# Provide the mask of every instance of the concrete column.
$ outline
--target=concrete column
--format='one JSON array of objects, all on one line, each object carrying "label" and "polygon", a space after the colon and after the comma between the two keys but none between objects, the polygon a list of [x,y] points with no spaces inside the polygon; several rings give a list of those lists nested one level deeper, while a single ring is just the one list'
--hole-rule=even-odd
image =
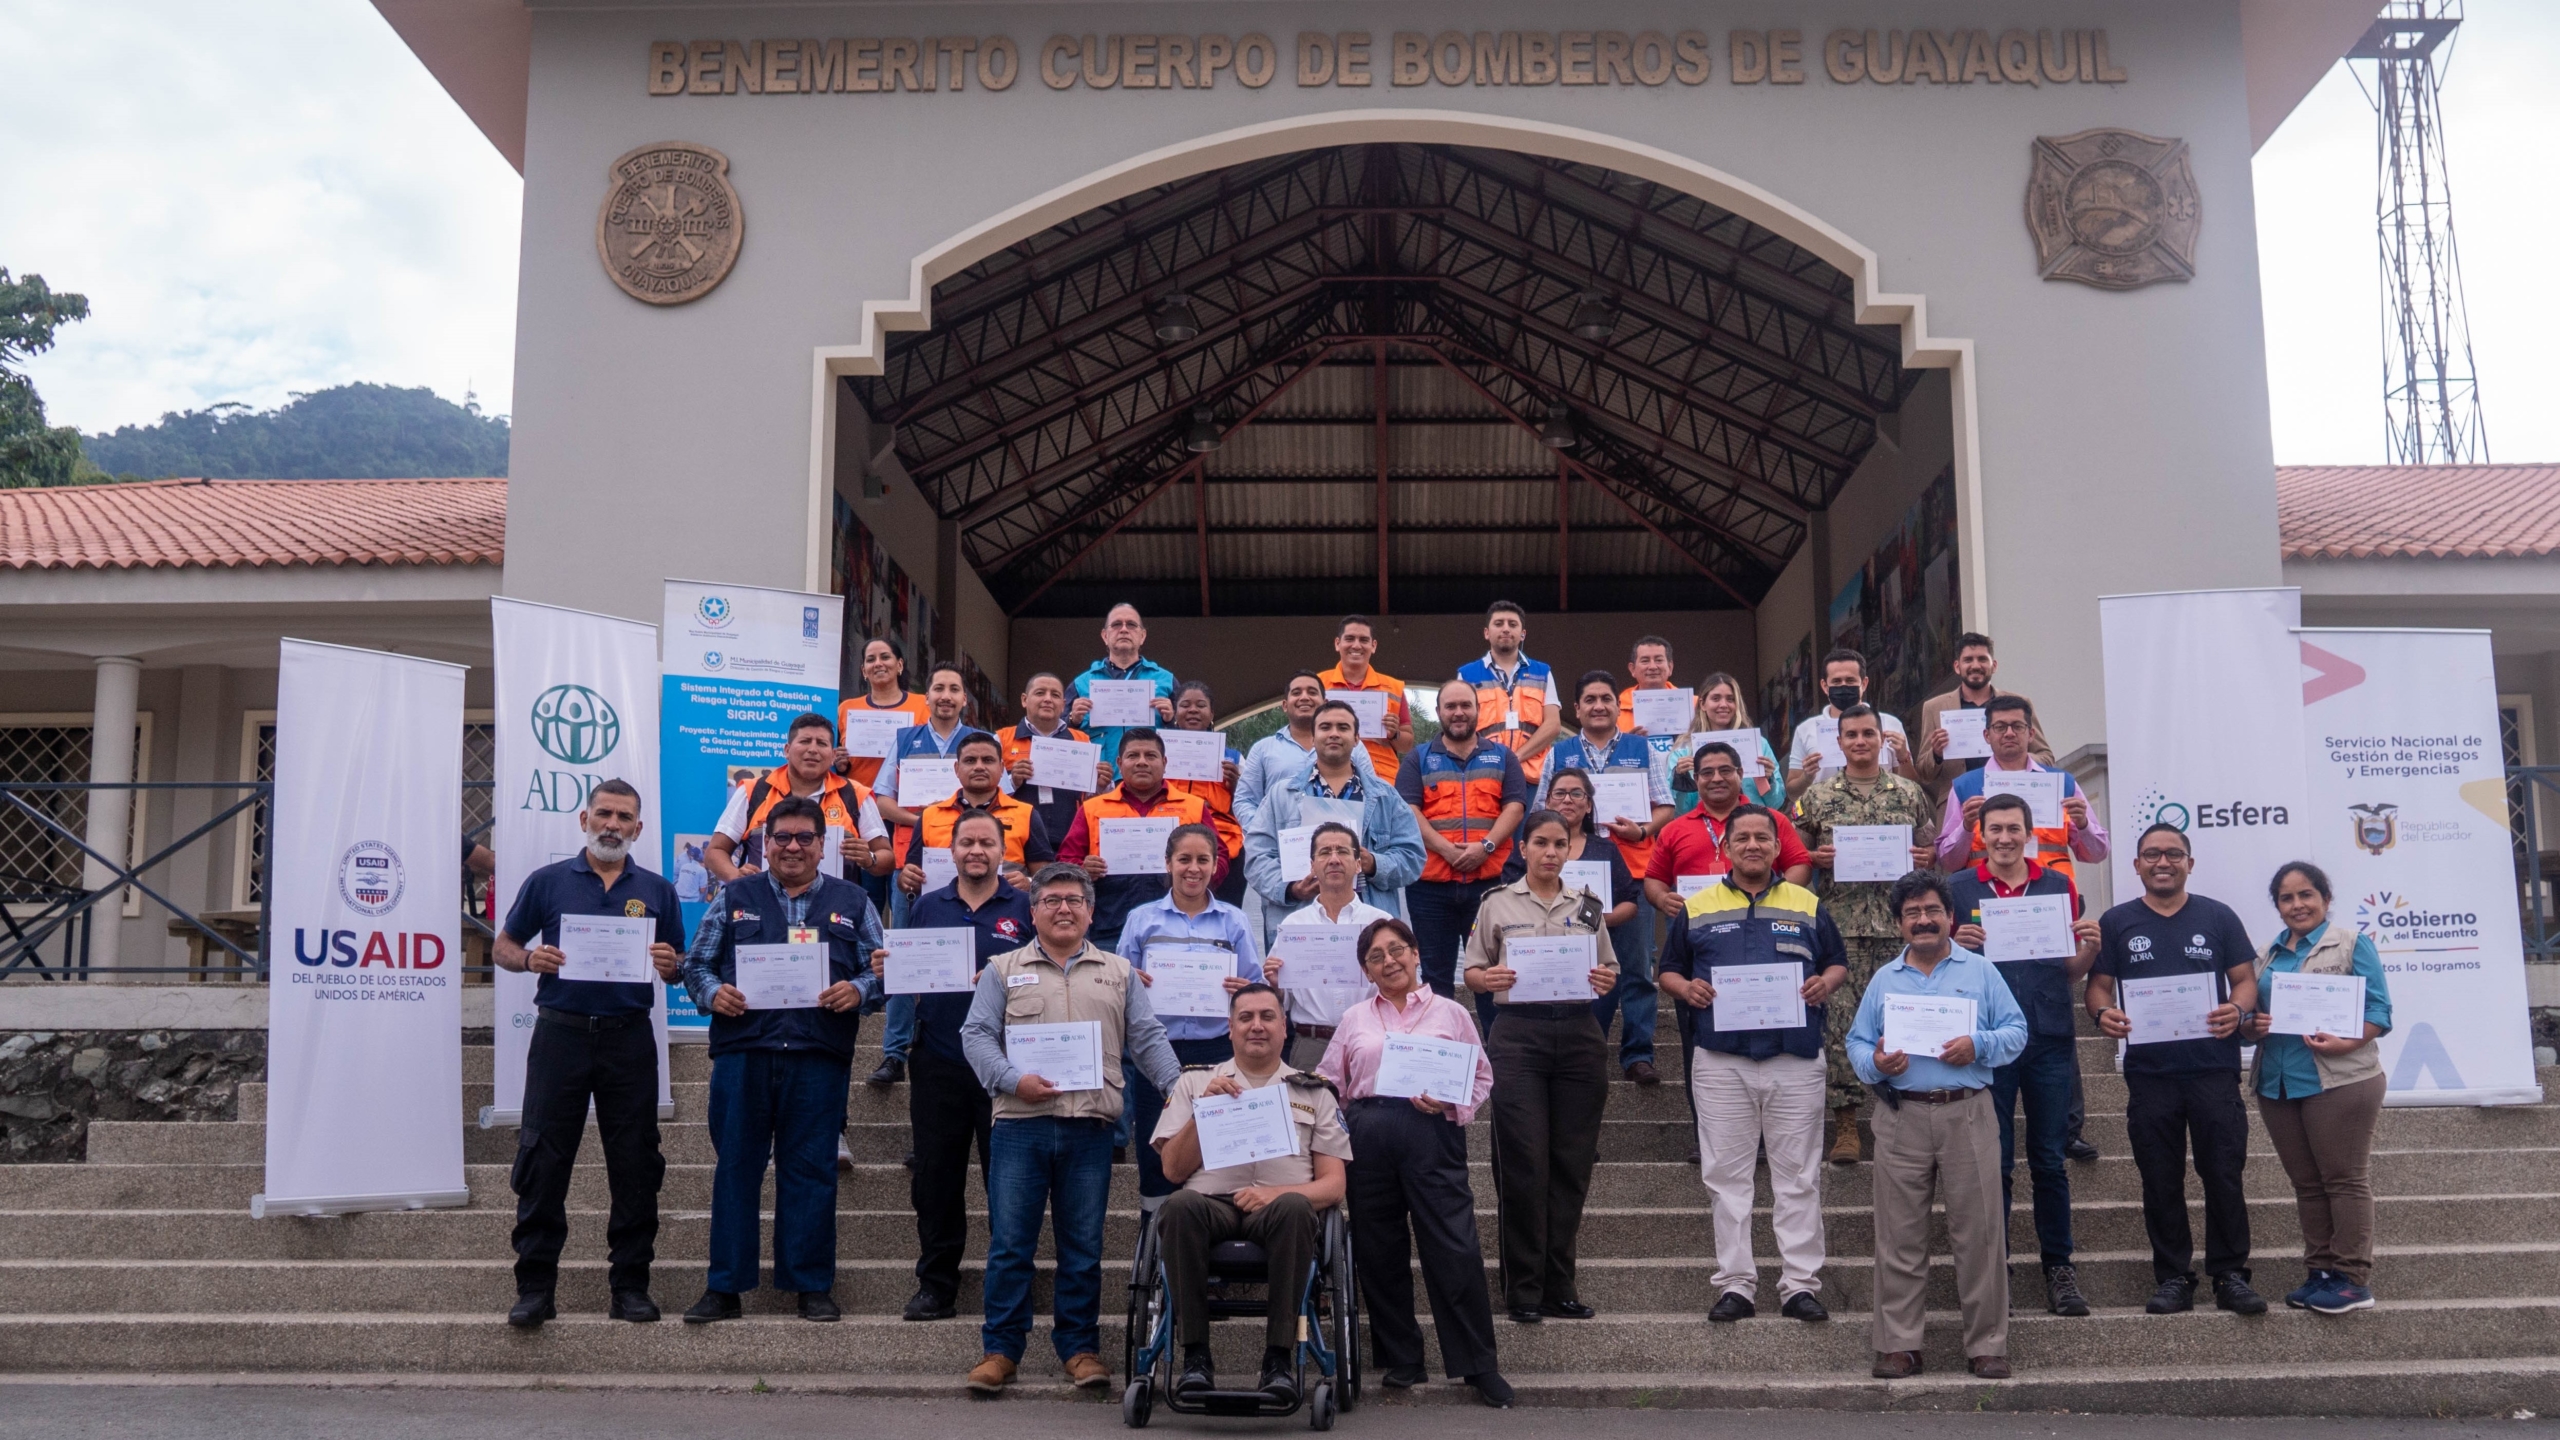
[{"label": "concrete column", "polygon": [[[122,657],[98,657],[93,701],[90,782],[99,785],[128,785],[135,776],[135,734],[141,666],[138,660]],[[125,790],[94,790],[89,795],[85,839],[91,849],[124,861],[129,858],[133,791]],[[113,970],[121,964],[122,899],[111,895],[90,909],[90,956],[92,969]],[[111,870],[94,858],[84,858],[84,885],[92,891],[106,887],[114,880]]]}]

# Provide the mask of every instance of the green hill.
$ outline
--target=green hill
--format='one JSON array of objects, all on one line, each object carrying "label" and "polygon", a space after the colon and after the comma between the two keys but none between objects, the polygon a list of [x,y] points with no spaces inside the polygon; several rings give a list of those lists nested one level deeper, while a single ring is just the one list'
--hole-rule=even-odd
[{"label": "green hill", "polygon": [[292,397],[289,403],[265,412],[234,403],[163,415],[157,424],[129,426],[80,437],[85,459],[98,470],[119,478],[406,478],[507,475],[509,430],[507,417],[484,415],[470,399],[458,406],[426,389],[355,383]]}]

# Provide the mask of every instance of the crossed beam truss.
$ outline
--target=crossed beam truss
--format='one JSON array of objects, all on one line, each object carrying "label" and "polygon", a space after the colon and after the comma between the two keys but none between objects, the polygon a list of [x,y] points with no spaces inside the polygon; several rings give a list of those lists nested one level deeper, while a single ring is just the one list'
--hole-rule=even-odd
[{"label": "crossed beam truss", "polygon": [[[1569,406],[1579,443],[1559,458],[1559,538],[1566,482],[1586,480],[1737,605],[1756,603],[1875,440],[1878,417],[1901,407],[1918,380],[1901,366],[1893,334],[1853,323],[1850,281],[1807,251],[1691,196],[1593,167],[1456,147],[1387,145],[1312,150],[1191,178],[1095,209],[984,261],[938,288],[932,330],[895,339],[882,376],[847,381],[874,420],[891,427],[899,460],[939,513],[960,523],[963,554],[1010,612],[1021,612],[1178,481],[1204,482],[1204,459],[1184,446],[1195,409],[1230,436],[1321,364],[1418,350],[1461,377],[1497,415],[1535,429],[1555,402]],[[1188,297],[1200,333],[1171,343],[1157,339],[1151,307],[1175,293]],[[1573,314],[1588,295],[1603,296],[1616,321],[1604,340],[1575,335]],[[1205,510],[1200,537],[1202,610],[1209,601]]]}]

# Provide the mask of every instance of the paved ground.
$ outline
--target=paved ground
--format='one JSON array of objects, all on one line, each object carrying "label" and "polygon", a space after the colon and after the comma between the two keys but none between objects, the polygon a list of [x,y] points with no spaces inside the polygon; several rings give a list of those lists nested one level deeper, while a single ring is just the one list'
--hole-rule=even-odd
[{"label": "paved ground", "polygon": [[[1115,1404],[849,1399],[819,1395],[520,1390],[304,1389],[257,1386],[0,1385],[0,1440],[353,1440],[703,1440],[707,1437],[865,1435],[925,1440],[1001,1434],[1005,1440],[1102,1440],[1124,1434]],[[2519,1440],[2551,1430],[2549,1423],[2289,1419],[2199,1420],[2111,1416],[1959,1414],[1779,1416],[1766,1412],[1516,1410],[1499,1416],[1476,1407],[1431,1406],[1368,1409],[1343,1420],[1335,1433],[1413,1440],[1491,1440],[1508,1432],[1526,1440],[1604,1429],[1615,1440],[1758,1440],[1814,1422],[1826,1431],[1863,1440],[2201,1440],[2465,1440],[2488,1436]],[[1158,1414],[1150,1433],[1250,1437],[1306,1434],[1303,1418],[1254,1424]]]}]

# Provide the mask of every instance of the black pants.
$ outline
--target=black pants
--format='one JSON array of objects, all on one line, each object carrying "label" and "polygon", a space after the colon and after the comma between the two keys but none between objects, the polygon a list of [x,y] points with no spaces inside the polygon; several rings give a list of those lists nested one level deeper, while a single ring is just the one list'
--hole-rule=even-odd
[{"label": "black pants", "polygon": [[1209,1343],[1211,1321],[1206,1304],[1209,1253],[1217,1243],[1245,1239],[1263,1247],[1268,1258],[1266,1347],[1288,1348],[1295,1345],[1301,1302],[1319,1241],[1319,1214],[1303,1196],[1290,1193],[1248,1215],[1229,1197],[1182,1189],[1171,1195],[1157,1213],[1157,1227],[1180,1340],[1185,1346]]},{"label": "black pants", "polygon": [[1499,883],[1497,876],[1469,881],[1416,881],[1404,891],[1418,947],[1421,978],[1441,996],[1456,995],[1456,969],[1460,948],[1474,922],[1482,897]]},{"label": "black pants", "polygon": [[1345,1114],[1355,1153],[1347,1175],[1358,1277],[1368,1311],[1374,1360],[1380,1368],[1420,1367],[1424,1357],[1414,1299],[1411,1256],[1417,1247],[1445,1369],[1451,1377],[1470,1376],[1497,1368],[1492,1320],[1471,1188],[1464,1128],[1444,1117],[1424,1114],[1403,1098],[1371,1098],[1352,1101]]},{"label": "black pants", "polygon": [[919,1244],[915,1273],[920,1287],[948,1300],[956,1299],[961,1265],[968,1243],[965,1179],[973,1142],[978,1156],[983,1189],[987,1173],[992,1100],[969,1067],[953,1064],[918,1046],[910,1061],[909,1104],[914,1162],[910,1188]]},{"label": "black pants", "polygon": [[1607,1042],[1587,1004],[1528,1004],[1501,1007],[1486,1044],[1496,1082],[1492,1093],[1495,1180],[1501,1197],[1499,1242],[1506,1306],[1518,1310],[1577,1300],[1576,1261],[1578,1232],[1592,1177],[1609,1084]]},{"label": "black pants", "polygon": [[657,1050],[648,1015],[618,1030],[590,1031],[546,1019],[538,1023],[531,1038],[517,1154],[510,1179],[519,1204],[512,1239],[519,1294],[549,1293],[555,1288],[559,1256],[569,1232],[565,1204],[591,1100],[597,1118],[610,1191],[608,1228],[611,1290],[647,1290],[658,1225],[657,1201],[666,1168],[659,1143]]},{"label": "black pants", "polygon": [[2247,1277],[2251,1246],[2243,1176],[2249,1136],[2247,1116],[2236,1076],[2227,1070],[2175,1076],[2128,1075],[2127,1130],[2142,1189],[2146,1230],[2152,1246],[2155,1280],[2194,1275],[2194,1250],[2186,1202],[2185,1176],[2190,1139],[2204,1197],[2207,1276],[2236,1272]]}]

